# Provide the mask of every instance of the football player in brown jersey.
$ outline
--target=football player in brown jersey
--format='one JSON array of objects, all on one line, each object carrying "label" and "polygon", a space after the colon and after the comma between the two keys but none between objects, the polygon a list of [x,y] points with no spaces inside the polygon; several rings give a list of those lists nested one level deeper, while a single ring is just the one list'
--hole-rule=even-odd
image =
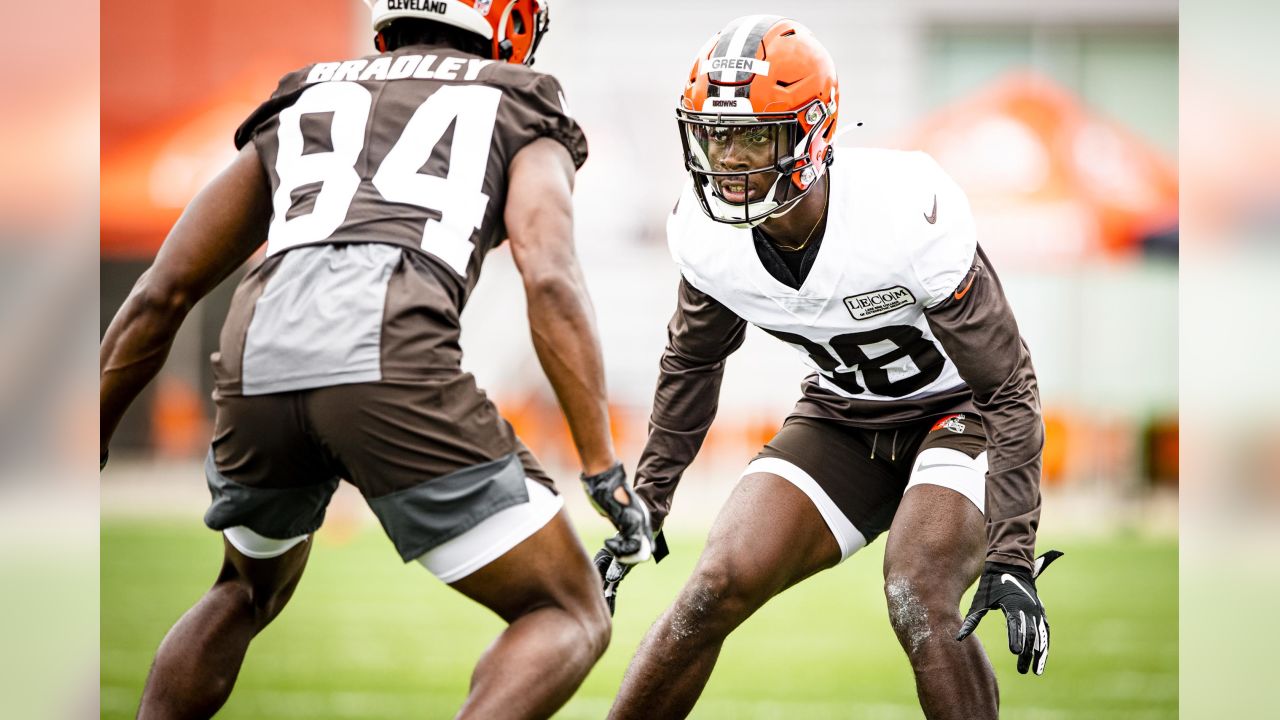
[{"label": "football player in brown jersey", "polygon": [[[812,369],[793,412],[745,471],[712,527],[696,569],[672,605],[649,630],[624,678],[610,718],[678,718],[689,714],[708,680],[727,636],[773,596],[814,574],[837,565],[886,532],[884,589],[889,619],[914,672],[921,707],[929,720],[994,720],[999,709],[996,679],[980,642],[968,636],[989,607],[1003,609],[1019,672],[1044,672],[1050,633],[1034,580],[1059,553],[1035,557],[1042,430],[1036,376],[999,282],[980,246],[965,195],[927,154],[862,148],[842,149],[837,164],[832,146],[839,109],[835,63],[810,30],[791,20],[765,14],[735,19],[704,46],[688,75],[677,113],[689,181],[668,222],[668,244],[683,277],[655,392],[649,436],[638,466],[636,490],[660,526],[672,509],[673,492],[714,420],[726,358],[741,345],[748,322],[797,349]],[[605,548],[596,557],[611,605],[627,569]],[[969,617],[962,622],[958,607],[964,591],[982,575]]]},{"label": "football player in brown jersey", "polygon": [[459,317],[487,252],[507,238],[526,290],[533,344],[572,430],[589,496],[621,532],[609,547],[632,563],[648,558],[651,539],[647,510],[632,493],[611,442],[602,363],[593,314],[573,247],[571,193],[576,169],[586,160],[587,146],[554,78],[528,69],[548,24],[546,0],[378,0],[372,6],[377,55],[315,64],[291,73],[235,134],[239,156],[192,201],[113,320],[101,346],[101,446],[104,465],[110,438],[126,408],[158,371],[187,310],[266,243],[266,256],[237,287],[213,363],[217,419],[204,471],[213,499],[204,521],[224,535],[225,561],[213,587],[170,631],[159,648],[142,697],[139,718],[209,718],[227,701],[251,640],[283,609],[300,581],[316,531],[340,477],[361,490],[404,562],[418,561],[451,587],[494,611],[510,624],[478,662],[460,718],[547,718],[569,698],[608,644],[611,623],[589,559],[568,522],[552,482],[460,363]]}]

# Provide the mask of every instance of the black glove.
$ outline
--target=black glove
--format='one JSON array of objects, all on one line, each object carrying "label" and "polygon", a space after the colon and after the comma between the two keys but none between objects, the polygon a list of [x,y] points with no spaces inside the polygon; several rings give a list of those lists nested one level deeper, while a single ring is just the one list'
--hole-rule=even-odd
[{"label": "black glove", "polygon": [[604,596],[611,616],[614,614],[617,588],[621,581],[633,566],[618,562],[609,550],[602,548],[596,554],[593,562],[602,579]]},{"label": "black glove", "polygon": [[649,511],[627,482],[625,470],[620,463],[607,470],[595,475],[581,477],[585,489],[595,508],[612,522],[618,532],[616,536],[605,541],[605,548],[623,563],[634,564],[648,560],[652,552],[652,533]]},{"label": "black glove", "polygon": [[[607,541],[606,546],[597,552],[593,561],[603,583],[603,592],[611,617],[614,613],[615,608],[617,589],[623,579],[632,569],[633,565],[620,562],[609,550]],[[669,553],[664,534],[660,530],[653,540],[653,557],[656,562],[660,562]]]},{"label": "black glove", "polygon": [[987,561],[969,611],[956,638],[958,642],[971,634],[988,610],[999,607],[1005,614],[1008,628],[1009,650],[1018,656],[1018,673],[1025,674],[1034,666],[1035,675],[1042,675],[1048,658],[1050,634],[1044,607],[1038,597],[1035,581],[1053,561],[1062,556],[1062,552],[1051,550],[1038,557],[1031,572],[1019,566]]}]

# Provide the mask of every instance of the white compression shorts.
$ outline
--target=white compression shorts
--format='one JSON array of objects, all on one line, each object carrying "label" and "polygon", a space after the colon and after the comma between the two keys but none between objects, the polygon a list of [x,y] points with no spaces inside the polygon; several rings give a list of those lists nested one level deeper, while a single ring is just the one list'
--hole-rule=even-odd
[{"label": "white compression shorts", "polygon": [[531,536],[552,520],[563,506],[563,499],[539,483],[526,478],[525,482],[529,496],[529,502],[509,507],[492,515],[461,535],[437,546],[421,556],[417,560],[444,583],[453,583],[489,564]]}]

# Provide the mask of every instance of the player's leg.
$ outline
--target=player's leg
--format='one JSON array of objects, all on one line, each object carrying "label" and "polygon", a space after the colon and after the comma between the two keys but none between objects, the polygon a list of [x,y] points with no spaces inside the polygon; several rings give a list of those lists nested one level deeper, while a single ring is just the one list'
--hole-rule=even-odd
[{"label": "player's leg", "polygon": [[161,644],[145,686],[139,712],[139,718],[208,718],[224,704],[232,689],[250,641],[278,615],[296,589],[311,550],[310,536],[323,522],[324,510],[339,481],[330,473],[301,424],[297,394],[250,397],[215,396],[218,407],[214,440],[204,468],[213,500],[204,520],[209,527],[224,532],[224,562],[213,587],[172,628]]},{"label": "player's leg", "polygon": [[339,386],[317,390],[309,397],[308,418],[346,477],[362,491],[404,561],[417,560],[442,581],[488,607],[509,623],[477,665],[461,716],[479,718],[547,718],[570,697],[609,643],[610,620],[593,565],[562,513],[563,502],[537,464],[469,375],[459,373],[430,380]]},{"label": "player's leg", "polygon": [[875,432],[846,427],[830,421],[792,416],[755,459],[716,520],[694,574],[674,604],[649,631],[627,673],[610,718],[685,717],[705,685],[726,636],[769,598],[816,572],[845,560],[887,530],[902,494],[909,457],[897,459],[892,441],[878,453]]},{"label": "player's leg", "polygon": [[225,703],[231,692],[251,640],[276,617],[291,597],[301,577],[312,545],[305,536],[281,554],[271,557],[249,557],[236,548],[230,538],[238,532],[240,544],[253,543],[261,549],[254,554],[266,554],[287,543],[262,538],[243,527],[227,530],[223,566],[214,585],[170,630],[159,647],[145,686],[138,715],[140,719],[210,718]]},{"label": "player's leg", "polygon": [[954,637],[962,621],[960,604],[963,593],[980,574],[987,545],[983,511],[986,463],[980,422],[970,416],[960,431],[936,428],[923,443],[907,489],[892,523],[884,560],[885,591],[891,624],[913,668],[922,709],[929,720],[994,720],[998,713],[998,692],[994,672],[976,635],[958,643]]},{"label": "player's leg", "polygon": [[473,673],[469,695],[458,716],[462,718],[548,718],[569,699],[608,646],[611,624],[596,572],[562,510],[537,532],[481,569],[452,583],[451,587],[491,609],[509,624],[478,661]]},{"label": "player's leg", "polygon": [[681,718],[689,714],[710,676],[726,637],[764,603],[791,585],[840,561],[841,550],[812,499],[792,482],[772,473],[757,472],[744,475],[717,517],[697,566],[674,603],[648,631],[627,671],[609,718]]}]

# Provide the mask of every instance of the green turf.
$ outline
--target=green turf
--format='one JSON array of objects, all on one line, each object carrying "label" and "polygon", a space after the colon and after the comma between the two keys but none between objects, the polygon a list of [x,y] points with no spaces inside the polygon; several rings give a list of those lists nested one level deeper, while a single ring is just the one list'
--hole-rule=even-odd
[{"label": "green turf", "polygon": [[[340,543],[322,532],[297,595],[282,616],[254,642],[232,698],[219,717],[244,719],[449,717],[463,699],[472,663],[502,627],[497,619],[439,583],[417,565],[403,566],[379,529],[369,528]],[[1041,545],[1068,551],[1040,585],[1053,623],[1053,651],[1045,677],[1018,676],[1005,646],[1002,616],[991,615],[979,630],[1000,675],[1004,718],[1126,720],[1178,717],[1177,550],[1174,542],[1119,538],[1104,541],[1041,537]],[[887,624],[880,574],[881,542],[836,569],[819,575],[773,601],[731,636],[693,718],[920,718],[909,667]],[[151,656],[167,629],[207,589],[220,562],[221,544],[213,532],[169,523],[104,520],[101,549],[101,717],[132,718]],[[625,668],[645,629],[665,607],[691,571],[702,537],[674,537],[672,558],[633,573],[624,585],[611,648],[558,718],[603,718]]]}]

